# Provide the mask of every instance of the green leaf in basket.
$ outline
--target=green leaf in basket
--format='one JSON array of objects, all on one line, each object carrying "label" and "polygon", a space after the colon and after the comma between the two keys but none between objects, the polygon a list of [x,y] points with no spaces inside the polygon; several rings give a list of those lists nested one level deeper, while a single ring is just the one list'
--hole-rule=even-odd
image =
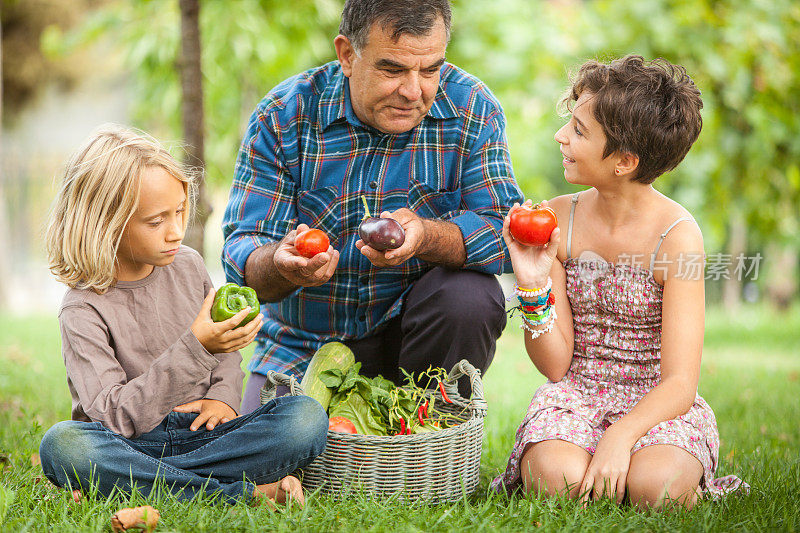
[{"label": "green leaf in basket", "polygon": [[412,431],[413,434],[417,434],[424,433],[440,431],[442,429],[439,427],[437,427],[427,422],[424,426],[418,425],[415,426]]},{"label": "green leaf in basket", "polygon": [[371,387],[371,391],[372,397],[376,399],[376,401],[383,403],[384,402],[391,402],[391,398],[388,392],[381,388]]},{"label": "green leaf in basket", "polygon": [[378,405],[378,407],[384,420],[388,420],[389,418],[389,408],[385,405],[382,403]]},{"label": "green leaf in basket", "polygon": [[339,387],[339,392],[344,392],[355,387],[360,377],[359,372],[361,367],[361,363],[357,362],[349,368],[345,376],[343,381]]},{"label": "green leaf in basket", "polygon": [[370,380],[361,376],[357,376],[354,388],[366,399],[369,400],[373,397],[373,388]]},{"label": "green leaf in basket", "polygon": [[332,369],[326,370],[320,373],[319,378],[328,388],[338,388],[342,383],[344,379],[344,376],[341,369]]},{"label": "green leaf in basket", "polygon": [[408,398],[400,398],[398,402],[400,408],[409,413],[415,410],[415,403],[412,399]]},{"label": "green leaf in basket", "polygon": [[340,401],[335,404],[332,399],[329,415],[330,417],[341,416],[347,418],[352,421],[358,433],[369,435],[388,435],[384,426],[376,417],[371,407],[363,397],[355,391],[351,391]]},{"label": "green leaf in basket", "polygon": [[373,387],[375,387],[388,393],[388,392],[392,390],[397,386],[391,381],[386,379],[379,375],[379,376],[373,378],[372,383]]}]

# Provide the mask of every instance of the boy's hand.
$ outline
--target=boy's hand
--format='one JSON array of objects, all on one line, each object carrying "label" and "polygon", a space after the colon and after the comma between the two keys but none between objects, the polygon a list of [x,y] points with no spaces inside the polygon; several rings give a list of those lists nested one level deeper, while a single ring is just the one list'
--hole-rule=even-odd
[{"label": "boy's hand", "polygon": [[176,412],[190,413],[194,412],[199,413],[190,426],[190,431],[195,431],[205,422],[207,431],[213,430],[216,425],[225,423],[237,417],[236,413],[230,406],[220,400],[203,399],[201,400],[196,400],[176,407],[172,410]]},{"label": "boy's hand", "polygon": [[211,289],[205,299],[199,313],[191,327],[191,331],[204,347],[211,353],[229,353],[244,348],[254,340],[263,323],[263,315],[260,314],[247,324],[239,328],[235,328],[247,315],[252,309],[248,306],[229,319],[219,322],[214,322],[211,317],[211,308],[214,300],[215,290]]}]

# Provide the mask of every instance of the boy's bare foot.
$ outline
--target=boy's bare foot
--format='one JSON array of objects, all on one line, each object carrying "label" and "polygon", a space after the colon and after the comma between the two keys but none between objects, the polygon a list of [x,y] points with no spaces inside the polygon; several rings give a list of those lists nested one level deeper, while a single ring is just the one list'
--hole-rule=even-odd
[{"label": "boy's bare foot", "polygon": [[80,490],[72,490],[71,494],[72,498],[75,503],[80,503],[82,498],[82,494]]},{"label": "boy's bare foot", "polygon": [[267,484],[257,485],[253,495],[258,498],[266,498],[267,502],[274,508],[274,503],[296,503],[302,507],[305,502],[304,496],[301,484],[297,477],[289,475],[276,482]]}]

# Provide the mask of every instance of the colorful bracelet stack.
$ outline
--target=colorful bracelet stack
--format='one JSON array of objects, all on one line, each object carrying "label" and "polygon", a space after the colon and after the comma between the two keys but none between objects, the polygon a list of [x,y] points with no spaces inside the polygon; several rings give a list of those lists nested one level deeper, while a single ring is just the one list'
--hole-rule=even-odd
[{"label": "colorful bracelet stack", "polygon": [[531,324],[526,317],[523,316],[523,321],[519,328],[528,331],[531,335],[531,339],[535,339],[542,335],[552,331],[557,316],[555,308],[551,308],[547,322],[545,322],[547,326],[542,329],[533,329],[538,324]]},{"label": "colorful bracelet stack", "polygon": [[[556,317],[556,312],[553,306],[555,299],[551,293],[552,283],[552,279],[548,278],[545,288],[528,289],[516,286],[515,292],[519,300],[519,304],[518,309],[522,312],[523,318],[523,322],[520,327],[531,333],[533,339],[551,331]],[[523,300],[523,298],[537,298],[532,301]],[[547,326],[542,329],[534,329],[542,326]]]}]

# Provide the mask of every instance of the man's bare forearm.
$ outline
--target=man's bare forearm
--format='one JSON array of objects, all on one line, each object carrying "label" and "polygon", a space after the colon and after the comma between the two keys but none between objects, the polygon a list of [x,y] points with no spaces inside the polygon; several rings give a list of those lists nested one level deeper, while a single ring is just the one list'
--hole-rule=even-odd
[{"label": "man's bare forearm", "polygon": [[245,279],[246,285],[254,289],[261,301],[276,302],[281,300],[296,290],[298,286],[289,281],[280,274],[276,268],[273,259],[274,254],[280,242],[273,242],[260,247],[253,251],[248,258],[245,267]]},{"label": "man's bare forearm", "polygon": [[425,237],[419,251],[415,254],[418,258],[430,263],[454,269],[462,268],[466,260],[466,251],[462,234],[460,228],[452,222],[439,220],[422,219]]}]

